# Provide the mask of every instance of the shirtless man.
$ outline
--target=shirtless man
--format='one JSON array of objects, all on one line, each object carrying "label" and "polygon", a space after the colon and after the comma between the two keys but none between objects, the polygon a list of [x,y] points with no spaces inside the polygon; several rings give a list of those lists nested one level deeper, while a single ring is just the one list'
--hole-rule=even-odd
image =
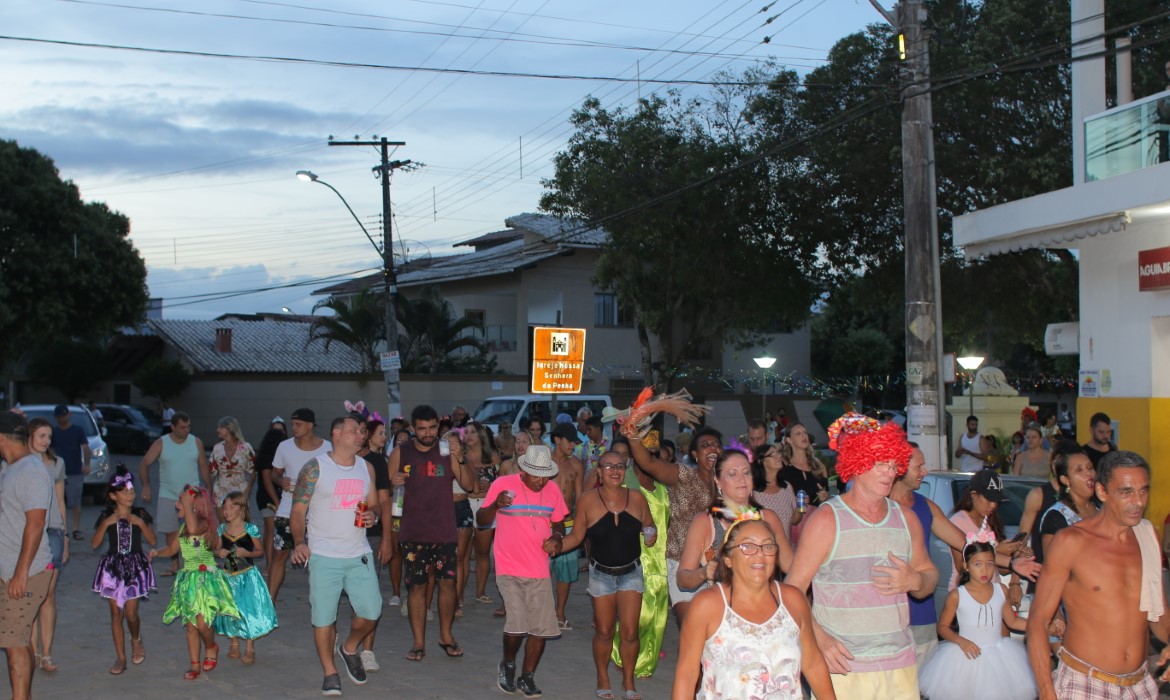
[{"label": "shirtless man", "polygon": [[[562,492],[569,513],[564,522],[566,535],[572,531],[576,500],[583,491],[584,467],[580,459],[572,455],[573,451],[580,442],[575,426],[571,423],[558,423],[550,433],[554,446],[552,457],[558,468],[558,473],[553,479]],[[579,577],[579,557],[577,548],[552,558],[552,570],[556,583],[557,605],[556,613],[559,629],[571,631],[572,627],[566,618],[566,605],[571,586]]]},{"label": "shirtless man", "polygon": [[[1028,619],[1026,635],[1028,651],[1041,700],[1064,698],[1124,698],[1136,700],[1156,700],[1159,686],[1147,669],[1149,631],[1165,642],[1170,626],[1170,615],[1140,610],[1143,585],[1151,586],[1151,608],[1165,610],[1160,564],[1154,551],[1153,571],[1145,571],[1135,528],[1149,528],[1142,518],[1149,501],[1150,467],[1137,453],[1122,451],[1106,454],[1099,463],[1094,491],[1103,505],[1097,515],[1059,531],[1051,541]],[[1067,619],[1056,671],[1050,674],[1048,626],[1063,599]],[[1159,656],[1158,667],[1170,659],[1170,646]]]}]

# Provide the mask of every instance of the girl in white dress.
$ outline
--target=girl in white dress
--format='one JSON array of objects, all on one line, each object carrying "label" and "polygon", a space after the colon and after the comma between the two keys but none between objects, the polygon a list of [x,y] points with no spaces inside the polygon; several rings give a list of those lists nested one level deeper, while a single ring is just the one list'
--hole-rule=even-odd
[{"label": "girl in white dress", "polygon": [[[930,700],[1032,700],[1038,694],[1024,645],[1008,636],[1008,629],[1024,632],[1025,621],[1019,618],[1008,602],[1005,586],[1000,582],[994,559],[996,542],[994,534],[982,528],[977,534],[969,534],[963,551],[964,565],[959,586],[949,593],[937,624],[938,634],[944,641],[919,672],[920,693]],[[951,626],[957,616],[959,631],[955,632]]]}]

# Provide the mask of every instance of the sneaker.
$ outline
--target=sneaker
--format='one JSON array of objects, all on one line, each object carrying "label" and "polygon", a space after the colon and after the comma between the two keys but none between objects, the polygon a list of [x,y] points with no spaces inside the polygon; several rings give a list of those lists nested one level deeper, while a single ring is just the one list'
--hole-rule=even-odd
[{"label": "sneaker", "polygon": [[400,608],[400,613],[403,618],[408,618],[408,601],[402,601]]},{"label": "sneaker", "polygon": [[535,686],[533,674],[522,674],[517,684],[518,689],[523,696],[531,698],[538,698],[542,696],[542,691]]},{"label": "sneaker", "polygon": [[362,666],[366,672],[378,672],[380,668],[377,662],[374,650],[362,650],[359,655],[361,660]]},{"label": "sneaker", "polygon": [[321,691],[323,696],[342,696],[341,682],[339,674],[336,673],[325,676]]},{"label": "sneaker", "polygon": [[501,661],[498,666],[498,677],[497,684],[499,689],[506,694],[514,694],[516,689],[515,676],[516,667],[515,663],[509,664]]},{"label": "sneaker", "polygon": [[401,605],[402,601],[399,595],[394,595],[389,598],[387,605],[392,608]]},{"label": "sneaker", "polygon": [[360,685],[366,683],[367,679],[366,672],[359,654],[349,654],[344,651],[342,642],[339,642],[336,648],[338,655],[343,662],[348,675],[354,683]]}]

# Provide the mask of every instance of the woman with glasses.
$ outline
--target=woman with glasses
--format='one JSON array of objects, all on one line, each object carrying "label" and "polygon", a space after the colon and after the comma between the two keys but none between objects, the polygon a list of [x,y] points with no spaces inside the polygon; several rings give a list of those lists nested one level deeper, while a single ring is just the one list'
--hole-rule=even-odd
[{"label": "woman with glasses", "polygon": [[588,591],[593,601],[594,619],[593,655],[597,674],[595,696],[606,700],[616,697],[610,686],[608,669],[615,631],[615,623],[620,622],[619,652],[623,677],[623,699],[639,700],[641,696],[635,689],[635,669],[639,648],[639,619],[643,588],[641,557],[641,538],[651,547],[657,539],[657,531],[646,499],[639,490],[625,487],[628,458],[612,450],[603,453],[598,460],[600,487],[588,490],[578,498],[574,530],[558,542],[557,552],[571,550],[587,540],[590,546],[589,579]]},{"label": "woman with glasses", "polygon": [[[684,590],[695,590],[714,582],[719,559],[718,552],[728,529],[738,520],[748,516],[761,518],[775,532],[782,532],[782,526],[776,514],[760,506],[752,496],[752,470],[746,454],[738,449],[727,449],[715,463],[715,479],[717,493],[706,512],[695,515],[689,527],[677,576],[677,585]],[[794,556],[793,549],[785,538],[779,538],[778,543],[780,548],[778,556],[773,562],[783,571],[790,570]]]},{"label": "woman with glasses", "polygon": [[695,596],[681,632],[672,696],[673,700],[728,698],[769,698],[777,700],[802,700],[801,677],[803,673],[817,700],[828,700],[836,698],[825,661],[815,641],[810,610],[804,594],[796,588],[776,582],[772,575],[784,546],[776,531],[756,514],[746,514],[727,528],[719,543],[714,587]]}]

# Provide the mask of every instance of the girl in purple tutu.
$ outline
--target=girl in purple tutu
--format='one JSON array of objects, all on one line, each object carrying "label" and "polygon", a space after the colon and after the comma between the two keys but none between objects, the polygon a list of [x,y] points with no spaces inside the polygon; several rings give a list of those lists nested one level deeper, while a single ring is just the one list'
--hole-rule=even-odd
[{"label": "girl in purple tutu", "polygon": [[120,464],[108,484],[108,503],[96,522],[92,545],[96,550],[105,538],[108,542],[108,550],[99,561],[93,584],[93,590],[109,601],[111,625],[117,660],[109,670],[112,675],[121,675],[127,669],[123,620],[129,629],[132,647],[132,663],[141,664],[145,658],[145,650],[141,639],[138,601],[156,588],[154,575],[147,556],[142,547],[142,540],[153,546],[157,539],[151,526],[152,518],[144,508],[134,508],[135,494],[133,479],[124,466]]}]

